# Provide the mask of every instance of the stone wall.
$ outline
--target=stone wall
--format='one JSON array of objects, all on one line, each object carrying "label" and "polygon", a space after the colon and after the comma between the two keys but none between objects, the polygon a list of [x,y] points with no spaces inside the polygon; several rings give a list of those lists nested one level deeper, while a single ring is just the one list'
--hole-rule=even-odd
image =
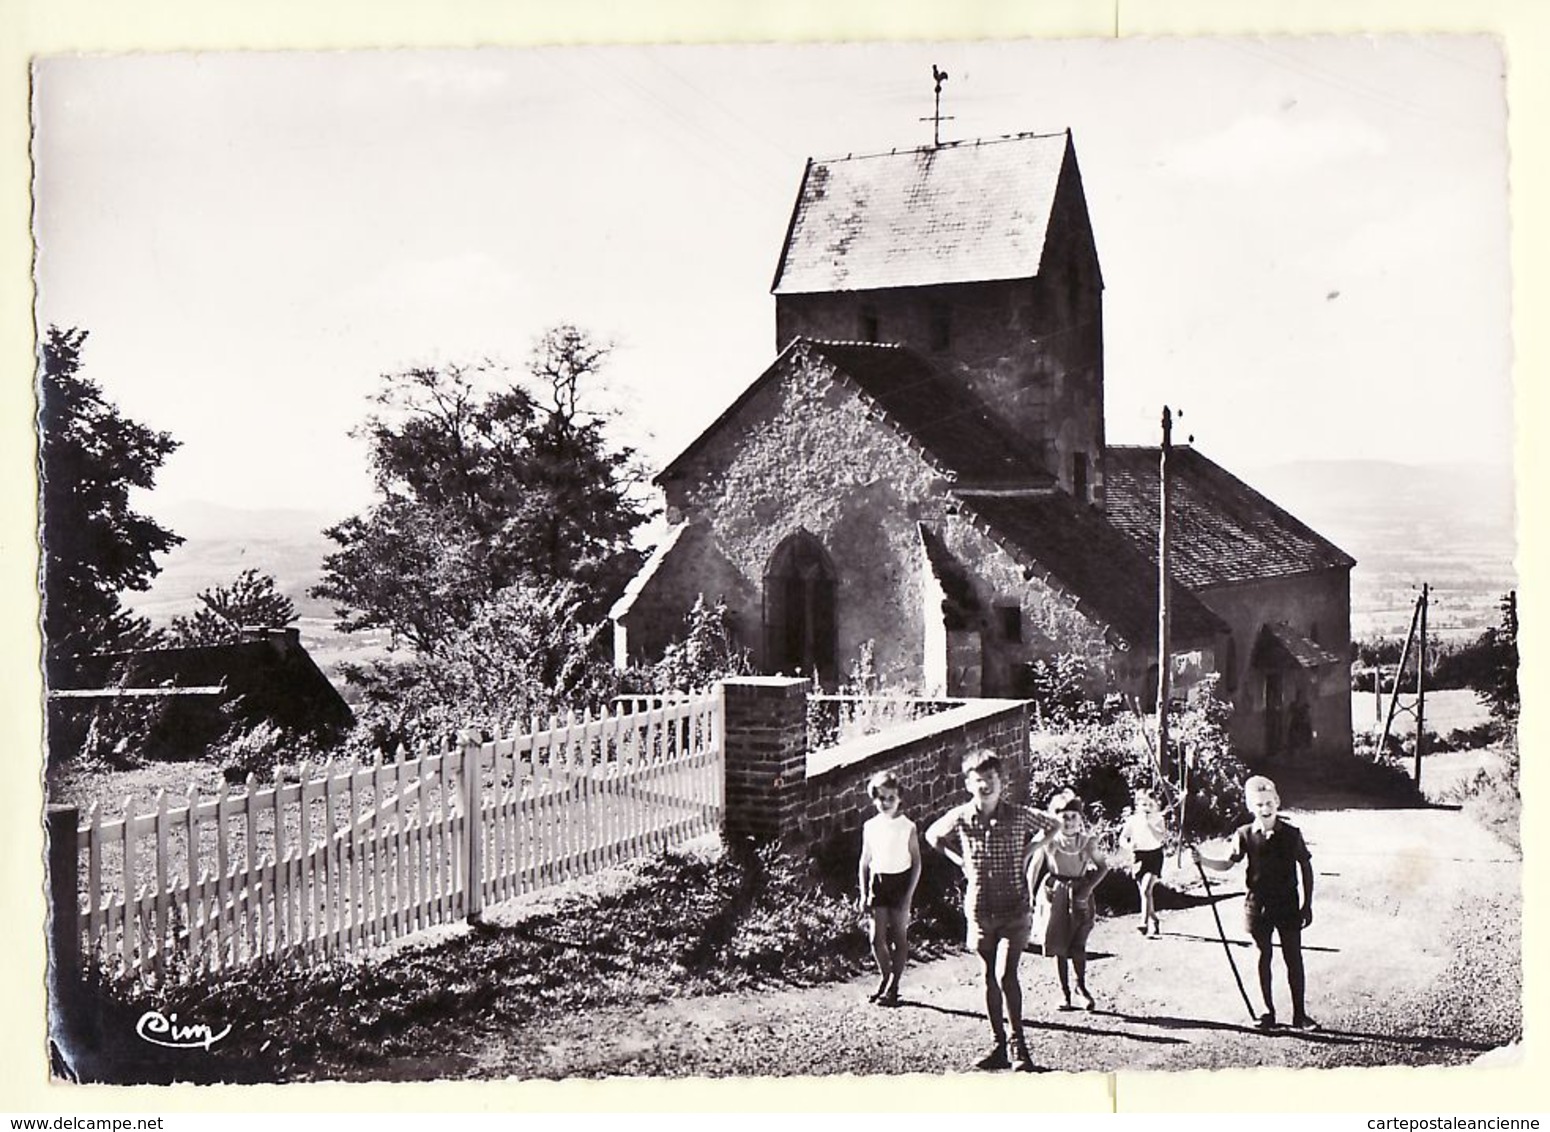
[{"label": "stone wall", "polygon": [[1350,669],[1351,644],[1348,570],[1333,569],[1298,576],[1201,589],[1196,596],[1231,627],[1233,645],[1222,661],[1222,691],[1235,704],[1229,732],[1235,749],[1246,758],[1260,758],[1265,752],[1265,676],[1251,667],[1254,644],[1262,625],[1285,620],[1293,630],[1341,659],[1341,663],[1295,674],[1285,687],[1286,703],[1290,703],[1299,683],[1309,699],[1314,736],[1313,753],[1324,758],[1351,754],[1352,747]]},{"label": "stone wall", "polygon": [[[1022,664],[1069,653],[1084,658],[1093,680],[1088,692],[1097,700],[1110,692],[1127,693],[1155,651],[1144,641],[1128,652],[1120,652],[1101,626],[1078,608],[1077,600],[1037,576],[960,513],[947,516],[938,532],[946,551],[966,566],[967,581],[981,610],[981,621],[976,626],[981,644],[980,694],[991,696],[1017,695]],[[1000,606],[1017,606],[1021,613],[1019,639],[1009,639],[995,611]],[[948,688],[950,694],[969,694],[967,688]]]},{"label": "stone wall", "polygon": [[1027,702],[1018,700],[980,700],[809,755],[802,799],[795,811],[795,833],[803,842],[816,843],[857,830],[874,811],[866,790],[867,781],[877,772],[891,769],[900,780],[904,810],[922,830],[950,807],[966,800],[960,761],[967,752],[989,748],[1001,756],[1009,797],[1020,800],[1028,750],[1029,718]]},{"label": "stone wall", "polygon": [[873,810],[865,788],[870,775],[887,768],[899,776],[906,810],[922,827],[963,798],[961,760],[967,751],[988,748],[1001,754],[1012,798],[1019,798],[1028,743],[1028,705],[1022,700],[979,700],[817,752],[806,751],[806,681],[778,676],[725,680],[726,830],[729,835],[812,844],[857,831]]}]

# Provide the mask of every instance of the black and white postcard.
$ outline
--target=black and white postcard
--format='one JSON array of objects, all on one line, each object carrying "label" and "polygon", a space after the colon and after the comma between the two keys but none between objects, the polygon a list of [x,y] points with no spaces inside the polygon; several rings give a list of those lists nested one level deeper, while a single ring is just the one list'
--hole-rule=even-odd
[{"label": "black and white postcard", "polygon": [[1518,530],[1506,48],[1489,34],[1378,35],[38,54],[30,66],[44,744],[44,778],[51,1074],[57,1083],[199,1084],[930,1076],[1009,1089],[1065,1075],[1231,1069],[1516,1066],[1523,1042],[1523,853],[1519,830]]}]

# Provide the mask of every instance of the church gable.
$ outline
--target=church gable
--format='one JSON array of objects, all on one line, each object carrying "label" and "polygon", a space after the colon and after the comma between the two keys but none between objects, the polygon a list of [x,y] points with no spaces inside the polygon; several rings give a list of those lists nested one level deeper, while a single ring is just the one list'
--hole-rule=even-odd
[{"label": "church gable", "polygon": [[[940,477],[948,481],[989,485],[1050,486],[1051,478],[1026,457],[1018,438],[972,392],[956,387],[919,356],[900,347],[798,340],[656,478],[673,495],[676,485],[685,485],[702,475],[700,464],[747,433],[779,385],[805,372],[858,399],[866,416],[887,426]],[[820,405],[811,404],[811,428],[819,428]],[[809,440],[794,437],[791,443],[799,449],[811,448]]]},{"label": "church gable", "polygon": [[832,644],[817,641],[812,652],[827,679],[844,670],[865,641],[876,640],[878,669],[905,677],[919,669],[920,620],[917,520],[932,513],[945,493],[944,472],[917,442],[913,444],[857,384],[840,376],[834,363],[805,342],[787,351],[714,426],[694,442],[658,479],[666,491],[670,519],[700,526],[738,577],[737,591],[753,598],[734,611],[744,640],[767,670],[778,672],[803,640],[801,630],[832,635]]}]

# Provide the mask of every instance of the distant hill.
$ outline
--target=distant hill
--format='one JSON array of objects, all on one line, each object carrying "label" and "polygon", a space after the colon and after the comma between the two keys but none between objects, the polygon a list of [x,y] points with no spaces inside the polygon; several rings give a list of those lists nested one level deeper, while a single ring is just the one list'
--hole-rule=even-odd
[{"label": "distant hill", "polygon": [[1424,581],[1435,593],[1428,615],[1429,627],[1444,636],[1472,636],[1497,620],[1497,599],[1517,585],[1514,481],[1511,468],[1471,464],[1407,465],[1382,461],[1301,462],[1234,470],[1236,474],[1359,560],[1352,577],[1353,631],[1357,636],[1406,633],[1416,592]]},{"label": "distant hill", "polygon": [[[1353,631],[1359,636],[1404,634],[1417,588],[1424,580],[1435,588],[1429,623],[1442,635],[1472,636],[1497,619],[1496,598],[1516,585],[1513,481],[1511,470],[1483,465],[1417,465],[1355,460],[1302,462],[1234,469],[1234,473],[1358,559],[1353,576]],[[197,591],[228,582],[249,565],[274,575],[281,590],[295,602],[310,649],[348,656],[381,645],[380,639],[344,638],[332,631],[333,609],[306,594],[321,577],[322,560],[333,547],[321,532],[343,516],[303,510],[257,510],[200,502],[165,504],[154,509],[158,519],[185,538],[187,542],[161,559],[163,569],[149,593],[126,595],[129,604],[161,625],[194,609]]]},{"label": "distant hill", "polygon": [[321,532],[344,516],[297,509],[249,509],[204,502],[158,503],[152,512],[159,521],[186,539],[184,543],[159,559],[162,569],[149,592],[125,594],[126,604],[164,628],[176,616],[190,614],[197,606],[196,595],[202,590],[229,583],[243,570],[251,567],[275,576],[279,590],[294,602],[301,638],[313,658],[337,684],[341,662],[365,663],[386,655],[387,635],[382,632],[343,634],[334,629],[334,612],[330,603],[309,597],[307,591],[321,579],[323,558],[335,547]]},{"label": "distant hill", "polygon": [[198,591],[231,582],[239,572],[250,567],[275,576],[280,591],[292,599],[302,617],[332,617],[328,603],[307,597],[307,590],[320,579],[323,559],[333,546],[321,532],[343,517],[303,510],[240,508],[205,502],[159,504],[153,511],[158,521],[186,539],[183,544],[158,560],[162,569],[148,592],[125,594],[126,603],[158,624],[167,624],[173,616],[188,614],[195,608]]}]

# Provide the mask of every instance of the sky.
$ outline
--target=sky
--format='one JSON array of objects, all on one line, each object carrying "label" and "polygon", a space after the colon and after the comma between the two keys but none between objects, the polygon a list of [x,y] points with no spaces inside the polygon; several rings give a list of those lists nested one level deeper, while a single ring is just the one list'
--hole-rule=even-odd
[{"label": "sky", "polygon": [[1506,122],[1501,51],[1489,37],[1079,41],[770,47],[576,48],[54,57],[37,64],[34,108],[38,323],[87,328],[84,369],[126,413],[181,440],[144,507],[194,500],[350,514],[371,501],[364,449],[351,437],[383,375],[419,365],[497,361],[518,371],[543,329],[567,321],[616,344],[607,369],[617,435],[659,470],[767,367],[776,350],[771,280],[806,160],[929,144],[933,63],[945,70],[943,140],[1072,129],[1104,277],[1108,440],[1154,443],[1162,404],[1185,411],[1179,430],[1229,469],[1305,460],[1512,462]]}]

